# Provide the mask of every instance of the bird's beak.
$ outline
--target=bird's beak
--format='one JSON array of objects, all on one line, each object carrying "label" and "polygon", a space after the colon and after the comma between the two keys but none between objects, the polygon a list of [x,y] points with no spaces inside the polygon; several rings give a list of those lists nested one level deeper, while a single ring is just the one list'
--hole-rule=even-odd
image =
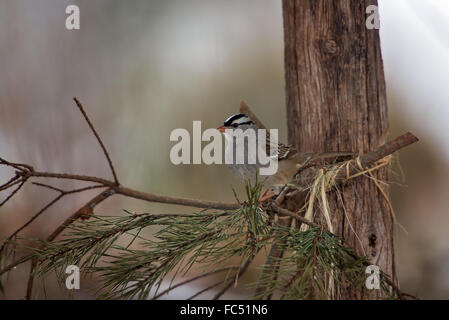
[{"label": "bird's beak", "polygon": [[221,126],[217,128],[217,130],[223,133],[224,131],[225,133],[226,128],[223,126]]}]

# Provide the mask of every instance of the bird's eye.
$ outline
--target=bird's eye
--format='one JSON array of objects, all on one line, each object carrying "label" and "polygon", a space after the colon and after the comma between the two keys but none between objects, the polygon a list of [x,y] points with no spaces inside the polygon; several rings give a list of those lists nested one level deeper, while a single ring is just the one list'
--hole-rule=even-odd
[{"label": "bird's eye", "polygon": [[232,124],[232,127],[237,128],[238,126],[238,124]]}]

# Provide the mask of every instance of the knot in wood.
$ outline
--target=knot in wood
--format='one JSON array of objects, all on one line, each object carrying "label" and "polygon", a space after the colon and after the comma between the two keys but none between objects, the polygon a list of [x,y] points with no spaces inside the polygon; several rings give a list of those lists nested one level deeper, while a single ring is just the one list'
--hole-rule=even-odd
[{"label": "knot in wood", "polygon": [[332,55],[337,53],[338,51],[338,46],[335,40],[331,39],[326,39],[324,43],[324,48],[327,54],[332,54]]},{"label": "knot in wood", "polygon": [[369,246],[374,248],[376,245],[377,236],[373,233],[371,233],[371,234],[368,238],[369,242]]}]

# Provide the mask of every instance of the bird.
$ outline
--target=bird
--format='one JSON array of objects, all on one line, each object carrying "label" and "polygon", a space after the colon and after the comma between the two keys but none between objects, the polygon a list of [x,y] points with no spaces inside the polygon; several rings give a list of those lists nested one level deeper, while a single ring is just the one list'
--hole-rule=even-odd
[{"label": "bird", "polygon": [[[231,116],[224,121],[223,125],[217,128],[219,132],[223,133],[226,140],[225,155],[226,163],[233,173],[242,180],[247,180],[254,182],[257,177],[259,169],[262,166],[255,151],[263,146],[259,146],[257,132],[260,128],[255,123],[247,114],[239,113]],[[300,168],[310,163],[328,160],[335,161],[353,156],[352,152],[332,152],[310,153],[298,152],[294,146],[285,144],[279,142],[275,143],[270,140],[269,134],[267,134],[265,148],[266,156],[277,160],[278,164],[278,171],[272,175],[266,177],[264,184],[265,191],[259,201],[260,202],[266,201],[280,192],[280,190],[294,178]],[[239,164],[234,162],[234,156],[239,148],[244,151],[244,162]],[[248,130],[254,131],[256,139],[252,141],[241,137],[242,134],[248,136]],[[256,143],[251,149],[249,143]],[[234,131],[237,129],[241,129],[241,131]]]}]

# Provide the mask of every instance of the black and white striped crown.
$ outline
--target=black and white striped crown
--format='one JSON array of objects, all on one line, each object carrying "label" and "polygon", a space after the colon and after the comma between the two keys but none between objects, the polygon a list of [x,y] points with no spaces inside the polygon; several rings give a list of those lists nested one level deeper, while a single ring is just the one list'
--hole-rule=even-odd
[{"label": "black and white striped crown", "polygon": [[247,115],[243,114],[234,114],[225,121],[224,124],[225,127],[237,127],[241,125],[247,125],[254,124],[254,123]]}]

